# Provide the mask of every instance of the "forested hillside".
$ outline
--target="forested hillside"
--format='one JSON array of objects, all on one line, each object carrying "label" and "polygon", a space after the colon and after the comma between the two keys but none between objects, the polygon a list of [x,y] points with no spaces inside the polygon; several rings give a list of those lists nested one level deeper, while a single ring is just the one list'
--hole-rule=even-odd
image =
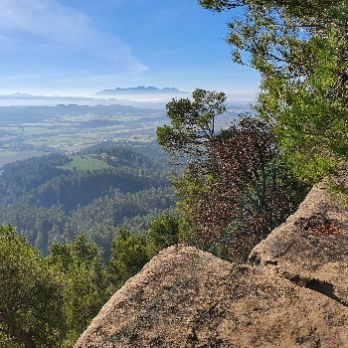
[{"label": "forested hillside", "polygon": [[102,245],[110,244],[116,228],[126,223],[128,228],[145,230],[149,218],[164,210],[174,208],[174,196],[169,184],[169,168],[166,163],[166,157],[155,144],[116,145],[112,142],[94,146],[75,156],[70,156],[57,154],[21,161],[1,167],[0,186],[2,194],[0,198],[0,220],[2,224],[10,224],[16,226],[19,232],[29,240],[30,244],[38,248],[45,255],[52,242],[71,241],[78,233],[85,233]]}]

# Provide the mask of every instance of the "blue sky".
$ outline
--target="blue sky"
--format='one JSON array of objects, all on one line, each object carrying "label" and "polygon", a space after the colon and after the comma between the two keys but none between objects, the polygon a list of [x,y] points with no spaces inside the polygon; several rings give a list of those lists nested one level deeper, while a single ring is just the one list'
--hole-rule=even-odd
[{"label": "blue sky", "polygon": [[225,41],[227,33],[228,14],[215,14],[201,8],[195,0],[0,0],[0,93],[23,92],[46,94],[58,93],[63,94],[76,94],[89,93],[106,88],[139,85],[173,86],[189,91],[197,87],[220,90],[236,94],[247,95],[255,93],[259,82],[259,75],[251,69],[233,64],[230,58],[230,48]]}]

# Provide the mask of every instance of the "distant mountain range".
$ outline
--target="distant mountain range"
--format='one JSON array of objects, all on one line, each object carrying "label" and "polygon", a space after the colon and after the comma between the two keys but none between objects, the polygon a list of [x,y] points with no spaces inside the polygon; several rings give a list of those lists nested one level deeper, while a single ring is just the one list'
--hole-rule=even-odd
[{"label": "distant mountain range", "polygon": [[[18,93],[0,95],[0,99],[28,99],[37,98],[39,97],[29,94],[25,93],[21,93],[17,92]],[[40,96],[40,98],[48,98],[46,97]]]},{"label": "distant mountain range", "polygon": [[101,96],[115,95],[126,94],[177,94],[186,93],[181,91],[180,92],[177,88],[169,87],[163,88],[159,88],[152,86],[147,87],[145,86],[136,86],[138,87],[134,87],[124,88],[118,87],[114,89],[106,89],[98,92],[94,95]]}]

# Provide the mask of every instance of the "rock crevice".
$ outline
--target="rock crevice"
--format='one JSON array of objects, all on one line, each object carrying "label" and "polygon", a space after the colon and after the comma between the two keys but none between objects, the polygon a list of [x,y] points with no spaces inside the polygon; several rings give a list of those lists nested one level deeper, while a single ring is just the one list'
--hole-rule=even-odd
[{"label": "rock crevice", "polygon": [[303,278],[299,276],[292,276],[286,275],[285,277],[291,281],[293,283],[301,287],[303,287],[316,292],[325,296],[335,301],[344,306],[348,307],[348,303],[346,300],[342,299],[336,295],[335,290],[335,288],[333,284],[324,281],[316,280],[318,279]]}]

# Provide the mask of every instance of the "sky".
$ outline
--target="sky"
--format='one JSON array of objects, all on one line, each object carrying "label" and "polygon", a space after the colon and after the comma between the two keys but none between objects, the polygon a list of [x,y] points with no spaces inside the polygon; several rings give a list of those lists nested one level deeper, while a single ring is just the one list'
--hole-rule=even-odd
[{"label": "sky", "polygon": [[226,42],[228,14],[217,14],[201,8],[195,0],[0,0],[0,94],[20,92],[45,95],[60,94],[64,95],[83,94],[90,94],[106,88],[140,86],[176,87],[184,91],[192,91],[195,87],[220,90],[237,95],[246,96],[255,94],[259,84],[259,76],[254,70],[231,63],[231,49]]}]

